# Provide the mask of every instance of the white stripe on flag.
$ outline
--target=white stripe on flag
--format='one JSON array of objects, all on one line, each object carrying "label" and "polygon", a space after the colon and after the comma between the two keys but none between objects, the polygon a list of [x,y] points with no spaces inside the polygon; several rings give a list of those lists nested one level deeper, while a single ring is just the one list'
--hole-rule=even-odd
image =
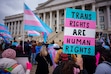
[{"label": "white stripe on flag", "polygon": [[24,20],[29,20],[38,21],[40,24],[40,22],[36,17],[36,16],[29,15],[25,14],[24,16]]}]

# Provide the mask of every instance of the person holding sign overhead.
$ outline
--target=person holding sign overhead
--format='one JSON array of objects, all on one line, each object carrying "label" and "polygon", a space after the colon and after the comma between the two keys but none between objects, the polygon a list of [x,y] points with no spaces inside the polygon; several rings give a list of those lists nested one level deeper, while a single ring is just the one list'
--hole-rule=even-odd
[{"label": "person holding sign overhead", "polygon": [[[88,70],[94,67],[96,65],[92,65],[95,64],[94,57],[95,59],[95,37],[96,21],[96,12],[85,10],[76,9],[66,8],[66,14],[64,28],[65,26],[64,35],[64,40],[63,49],[63,53],[69,54],[73,54],[82,55],[83,60],[81,61],[85,61],[82,63],[86,66],[84,67],[87,68],[88,72],[88,74],[92,74],[95,73],[91,70]],[[91,65],[89,69],[89,67],[90,63]],[[88,68],[87,66],[88,64]],[[89,72],[90,71],[92,72]]]},{"label": "person holding sign overhead", "polygon": [[87,71],[83,69],[83,61],[82,57],[78,56],[76,57],[75,55],[71,55],[71,56],[62,52],[62,49],[58,50],[58,51],[54,60],[56,64],[57,62],[58,66],[56,66],[55,70],[54,68],[53,74],[88,74]]}]

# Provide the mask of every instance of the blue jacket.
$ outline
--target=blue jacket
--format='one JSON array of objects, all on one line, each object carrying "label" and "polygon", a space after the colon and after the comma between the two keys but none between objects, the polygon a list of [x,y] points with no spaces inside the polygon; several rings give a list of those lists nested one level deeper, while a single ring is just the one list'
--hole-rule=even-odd
[{"label": "blue jacket", "polygon": [[35,47],[36,51],[36,55],[39,53],[42,46],[37,46]]}]

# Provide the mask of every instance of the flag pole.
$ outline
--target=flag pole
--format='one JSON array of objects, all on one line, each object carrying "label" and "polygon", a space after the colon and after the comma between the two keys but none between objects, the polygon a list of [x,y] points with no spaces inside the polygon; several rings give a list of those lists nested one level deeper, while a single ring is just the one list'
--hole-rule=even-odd
[{"label": "flag pole", "polygon": [[[23,55],[24,53],[24,38],[25,40],[24,35],[24,12],[23,14],[23,23],[22,28],[23,36],[22,34],[23,38],[22,43],[23,51]],[[25,1],[24,0],[23,7],[23,13],[24,11],[24,5]]]}]

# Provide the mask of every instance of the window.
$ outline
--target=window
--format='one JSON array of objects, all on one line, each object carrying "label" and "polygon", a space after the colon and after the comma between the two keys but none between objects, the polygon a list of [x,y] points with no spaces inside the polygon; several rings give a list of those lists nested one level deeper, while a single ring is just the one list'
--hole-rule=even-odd
[{"label": "window", "polygon": [[104,16],[100,16],[100,22],[104,22]]},{"label": "window", "polygon": [[63,11],[61,15],[63,18],[64,14]]},{"label": "window", "polygon": [[55,16],[56,18],[56,13]]},{"label": "window", "polygon": [[18,24],[18,21],[16,21],[16,24]]},{"label": "window", "polygon": [[102,30],[106,29],[105,28],[105,25],[104,24],[100,24]]},{"label": "window", "polygon": [[62,31],[64,31],[64,26],[62,26]]},{"label": "window", "polygon": [[64,19],[61,19],[61,24],[64,24]]},{"label": "window", "polygon": [[103,14],[104,13],[104,9],[99,9],[99,14]]},{"label": "window", "polygon": [[15,26],[14,28],[15,25],[13,24],[12,26],[14,31]]},{"label": "window", "polygon": [[55,32],[57,28],[55,26]]},{"label": "window", "polygon": [[12,24],[10,21],[10,26]]},{"label": "window", "polygon": [[11,24],[9,24],[10,26],[9,27],[10,32],[11,30]]},{"label": "window", "polygon": [[81,6],[76,6],[75,9],[81,9]]},{"label": "window", "polygon": [[55,26],[56,24],[56,19],[55,21]]}]

